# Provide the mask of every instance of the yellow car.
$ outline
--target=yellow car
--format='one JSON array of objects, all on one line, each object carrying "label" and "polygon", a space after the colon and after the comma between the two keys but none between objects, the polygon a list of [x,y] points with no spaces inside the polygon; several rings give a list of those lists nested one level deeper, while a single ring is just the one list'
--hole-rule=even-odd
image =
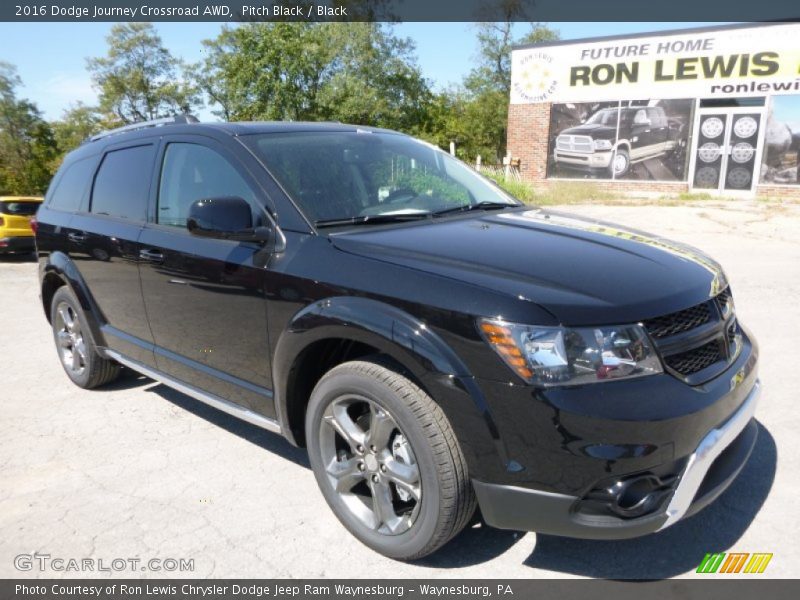
[{"label": "yellow car", "polygon": [[31,225],[31,219],[35,214],[42,202],[43,197],[23,196],[0,196],[0,254],[16,252],[31,252],[35,250],[35,243],[34,232]]}]

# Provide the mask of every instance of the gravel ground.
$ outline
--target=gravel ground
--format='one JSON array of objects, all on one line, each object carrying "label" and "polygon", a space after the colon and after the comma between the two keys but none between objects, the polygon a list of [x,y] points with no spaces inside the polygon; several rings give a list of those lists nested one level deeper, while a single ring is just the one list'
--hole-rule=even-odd
[{"label": "gravel ground", "polygon": [[364,547],[340,526],[319,494],[305,454],[275,435],[237,421],[152,381],[129,373],[107,390],[86,392],[70,384],[59,366],[49,330],[39,305],[35,262],[18,258],[0,258],[0,304],[5,311],[0,327],[0,388],[5,406],[0,431],[0,577],[76,576],[80,573],[38,572],[21,573],[14,568],[15,555],[36,552],[64,558],[96,558],[108,564],[115,558],[193,558],[195,571],[180,573],[122,571],[120,576],[275,577],[388,577],[531,578],[554,577],[657,578],[689,576],[708,551],[771,552],[775,555],[763,577],[797,577],[800,560],[800,526],[790,504],[799,498],[800,446],[800,416],[789,375],[800,336],[800,206],[732,202],[686,206],[568,206],[562,210],[614,221],[689,242],[713,255],[725,266],[735,294],[738,314],[760,340],[763,395],[757,415],[762,427],[755,452],[739,479],[712,507],[660,534],[619,542],[584,541],[495,530],[477,524],[427,560],[410,564],[388,560]]}]

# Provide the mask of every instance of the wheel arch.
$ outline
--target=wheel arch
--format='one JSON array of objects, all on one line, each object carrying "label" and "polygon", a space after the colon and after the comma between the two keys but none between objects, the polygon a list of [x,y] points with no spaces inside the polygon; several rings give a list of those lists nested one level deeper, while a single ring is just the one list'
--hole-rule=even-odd
[{"label": "wheel arch", "polygon": [[614,150],[624,149],[630,153],[631,149],[631,144],[629,140],[625,139],[620,139],[622,140],[618,140],[614,146]]},{"label": "wheel arch", "polygon": [[42,305],[47,321],[51,322],[52,299],[59,288],[66,286],[75,295],[86,318],[93,339],[96,346],[106,346],[100,327],[102,322],[102,315],[91,295],[86,284],[73,261],[65,254],[61,252],[54,252],[49,256],[46,264],[41,269],[41,297]]},{"label": "wheel arch", "polygon": [[381,355],[381,360],[410,379],[438,402],[425,383],[431,376],[459,380],[472,398],[473,405],[490,423],[488,432],[496,431],[483,398],[466,367],[451,348],[423,322],[398,308],[375,300],[353,297],[334,297],[311,304],[298,312],[285,329],[277,342],[273,360],[274,399],[277,416],[287,438],[295,445],[303,446],[305,411],[311,391],[323,374],[338,364],[371,355]]}]

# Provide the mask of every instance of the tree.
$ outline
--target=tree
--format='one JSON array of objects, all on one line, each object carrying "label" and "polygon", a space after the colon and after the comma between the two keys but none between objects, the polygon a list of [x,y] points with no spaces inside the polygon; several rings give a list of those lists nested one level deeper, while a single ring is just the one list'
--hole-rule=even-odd
[{"label": "tree", "polygon": [[203,62],[194,68],[198,84],[216,108],[216,114],[229,120],[335,120],[390,127],[411,132],[423,117],[431,93],[415,62],[413,43],[394,36],[390,26],[377,23],[347,23],[272,22],[268,23],[252,23],[233,29],[225,28],[216,39],[203,42],[208,54]]},{"label": "tree", "polygon": [[198,85],[219,108],[215,113],[229,120],[298,120],[315,118],[318,114],[317,95],[320,87],[327,76],[327,66],[332,61],[334,50],[319,34],[317,24],[302,22],[248,23],[236,28],[225,28],[216,39],[203,41],[208,55],[193,71],[202,74],[198,79]]},{"label": "tree", "polygon": [[182,63],[165,48],[154,27],[148,23],[126,23],[114,25],[107,37],[108,49],[107,56],[87,59],[87,67],[99,92],[101,111],[115,114],[124,124],[189,112],[200,103],[196,89],[189,83]]},{"label": "tree", "polygon": [[336,50],[333,61],[329,66],[329,78],[319,92],[319,103],[323,118],[351,123],[381,126],[415,134],[422,126],[432,96],[427,82],[422,76],[414,54],[415,47],[411,39],[395,37],[389,27],[374,23],[359,22],[345,24],[323,24],[320,30]]},{"label": "tree", "polygon": [[50,127],[34,104],[25,99],[17,99],[16,89],[21,83],[14,67],[8,63],[0,62],[0,193],[20,195],[43,193],[51,178],[57,153],[55,141]]},{"label": "tree", "polygon": [[513,20],[516,15],[513,2],[508,5],[506,16],[507,20],[503,22],[477,24],[479,52],[477,57],[477,65],[467,76],[464,83],[465,90],[472,101],[469,113],[469,121],[481,130],[481,136],[473,141],[474,145],[488,151],[484,156],[490,160],[497,161],[504,156],[506,147],[508,110],[511,84],[511,52],[514,45],[529,43],[537,43],[559,39],[559,32],[541,23],[531,23],[529,32],[517,39],[513,37]]},{"label": "tree", "polygon": [[120,125],[120,121],[113,115],[104,115],[97,108],[78,102],[64,111],[60,119],[51,123],[55,141],[61,157],[76,148],[88,138],[104,130],[111,129]]}]

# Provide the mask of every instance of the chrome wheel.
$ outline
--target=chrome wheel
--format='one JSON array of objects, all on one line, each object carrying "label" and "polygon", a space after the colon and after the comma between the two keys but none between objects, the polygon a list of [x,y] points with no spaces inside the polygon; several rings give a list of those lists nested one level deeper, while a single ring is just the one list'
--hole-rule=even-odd
[{"label": "chrome wheel", "polygon": [[614,173],[617,175],[623,174],[627,170],[628,164],[628,158],[625,154],[619,153],[615,153],[613,160],[613,165]]},{"label": "chrome wheel", "polygon": [[76,376],[82,375],[87,367],[87,352],[78,317],[73,308],[63,301],[58,306],[56,310],[55,328],[58,348],[62,362],[67,369]]},{"label": "chrome wheel", "polygon": [[347,508],[365,527],[386,535],[397,535],[408,531],[416,521],[420,510],[422,494],[420,474],[416,459],[408,440],[387,410],[363,396],[346,395],[333,400],[324,411],[319,434],[321,460],[329,483]]}]

